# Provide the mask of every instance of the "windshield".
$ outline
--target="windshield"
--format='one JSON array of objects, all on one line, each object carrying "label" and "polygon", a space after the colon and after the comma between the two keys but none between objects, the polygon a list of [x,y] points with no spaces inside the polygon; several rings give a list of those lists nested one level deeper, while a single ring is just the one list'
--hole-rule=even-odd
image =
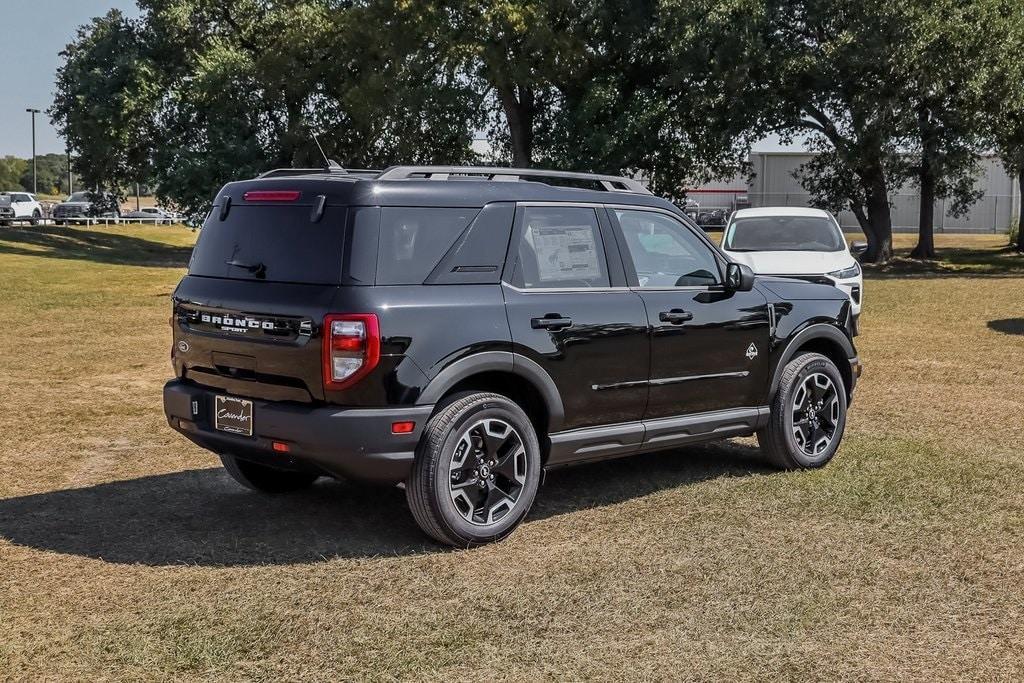
[{"label": "windshield", "polygon": [[70,195],[66,201],[71,202],[88,202],[89,200],[87,192],[77,192]]},{"label": "windshield", "polygon": [[809,251],[832,252],[845,250],[845,242],[835,222],[829,218],[810,216],[764,216],[735,219],[727,230],[724,245],[725,249],[732,251]]}]

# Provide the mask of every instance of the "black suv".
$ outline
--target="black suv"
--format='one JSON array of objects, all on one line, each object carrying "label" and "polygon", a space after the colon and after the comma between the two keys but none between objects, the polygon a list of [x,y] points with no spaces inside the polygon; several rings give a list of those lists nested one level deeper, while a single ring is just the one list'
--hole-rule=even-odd
[{"label": "black suv", "polygon": [[282,170],[223,187],[173,298],[173,365],[176,377],[163,390],[170,426],[217,455],[239,483],[264,492],[294,491],[325,475],[404,487],[412,514],[426,533],[441,542],[463,547],[503,538],[523,520],[535,499],[544,469],[756,433],[766,458],[782,468],[812,468],[828,463],[839,446],[860,365],[852,340],[849,298],[831,285],[753,275],[748,267],[730,262],[683,212],[628,178],[550,171],[464,167],[396,167],[380,172]]}]

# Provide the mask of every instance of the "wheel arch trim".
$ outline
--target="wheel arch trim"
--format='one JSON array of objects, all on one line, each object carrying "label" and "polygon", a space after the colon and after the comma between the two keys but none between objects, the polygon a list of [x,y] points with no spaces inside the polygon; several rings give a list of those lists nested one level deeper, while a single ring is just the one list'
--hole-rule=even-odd
[{"label": "wheel arch trim", "polygon": [[[787,342],[776,363],[772,373],[769,397],[773,397],[778,390],[784,368],[797,353],[800,348],[809,342],[817,340],[823,340],[835,346],[844,354],[847,359],[854,359],[857,355],[854,346],[844,333],[834,326],[826,323],[818,323],[810,325],[791,337]],[[855,377],[847,378],[845,369],[840,364],[839,371],[847,385],[847,392],[848,396],[852,394]]]},{"label": "wheel arch trim", "polygon": [[475,375],[487,372],[503,372],[517,376],[529,382],[537,391],[544,401],[548,417],[549,431],[555,431],[560,428],[564,421],[564,407],[556,385],[548,373],[536,362],[520,354],[506,351],[485,351],[461,358],[445,367],[432,378],[417,399],[417,404],[436,404],[449,389],[461,381]]}]

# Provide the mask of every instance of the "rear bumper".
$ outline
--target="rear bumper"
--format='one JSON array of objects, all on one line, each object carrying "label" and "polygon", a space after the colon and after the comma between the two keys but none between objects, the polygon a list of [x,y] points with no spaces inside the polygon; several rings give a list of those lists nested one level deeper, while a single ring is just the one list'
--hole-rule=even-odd
[{"label": "rear bumper", "polygon": [[[214,396],[222,393],[173,379],[164,386],[164,408],[170,426],[200,446],[216,453],[228,453],[237,457],[284,468],[318,470],[333,476],[383,484],[394,484],[404,481],[410,472],[419,438],[434,406],[407,406],[373,409],[310,406],[292,403],[253,400],[253,436],[237,435],[215,430],[213,424]],[[391,433],[391,424],[398,421],[415,421],[413,433],[396,435]],[[272,444],[276,441],[287,444],[289,451],[285,453],[275,451]]]}]

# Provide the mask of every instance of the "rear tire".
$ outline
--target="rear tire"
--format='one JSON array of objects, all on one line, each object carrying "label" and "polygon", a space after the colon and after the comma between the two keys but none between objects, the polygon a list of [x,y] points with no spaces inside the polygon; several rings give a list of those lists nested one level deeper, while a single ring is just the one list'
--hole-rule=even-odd
[{"label": "rear tire", "polygon": [[39,210],[35,210],[32,215],[31,221],[30,222],[32,226],[38,226],[41,218],[41,214]]},{"label": "rear tire", "polygon": [[520,407],[508,398],[494,393],[467,393],[454,396],[430,418],[422,436],[411,475],[406,484],[407,501],[414,518],[423,531],[442,544],[466,548],[499,540],[509,535],[525,518],[535,499],[540,480],[541,461],[539,444],[533,425]]},{"label": "rear tire", "polygon": [[756,433],[762,454],[769,463],[783,470],[821,468],[831,460],[840,445],[845,428],[847,405],[845,385],[838,369],[830,359],[818,353],[804,353],[798,355],[785,366],[777,392],[772,402],[769,424]]},{"label": "rear tire", "polygon": [[252,490],[267,493],[284,493],[304,489],[313,484],[320,476],[312,473],[291,471],[271,467],[240,459],[230,454],[220,454],[221,461],[225,469],[234,480],[243,486]]}]

